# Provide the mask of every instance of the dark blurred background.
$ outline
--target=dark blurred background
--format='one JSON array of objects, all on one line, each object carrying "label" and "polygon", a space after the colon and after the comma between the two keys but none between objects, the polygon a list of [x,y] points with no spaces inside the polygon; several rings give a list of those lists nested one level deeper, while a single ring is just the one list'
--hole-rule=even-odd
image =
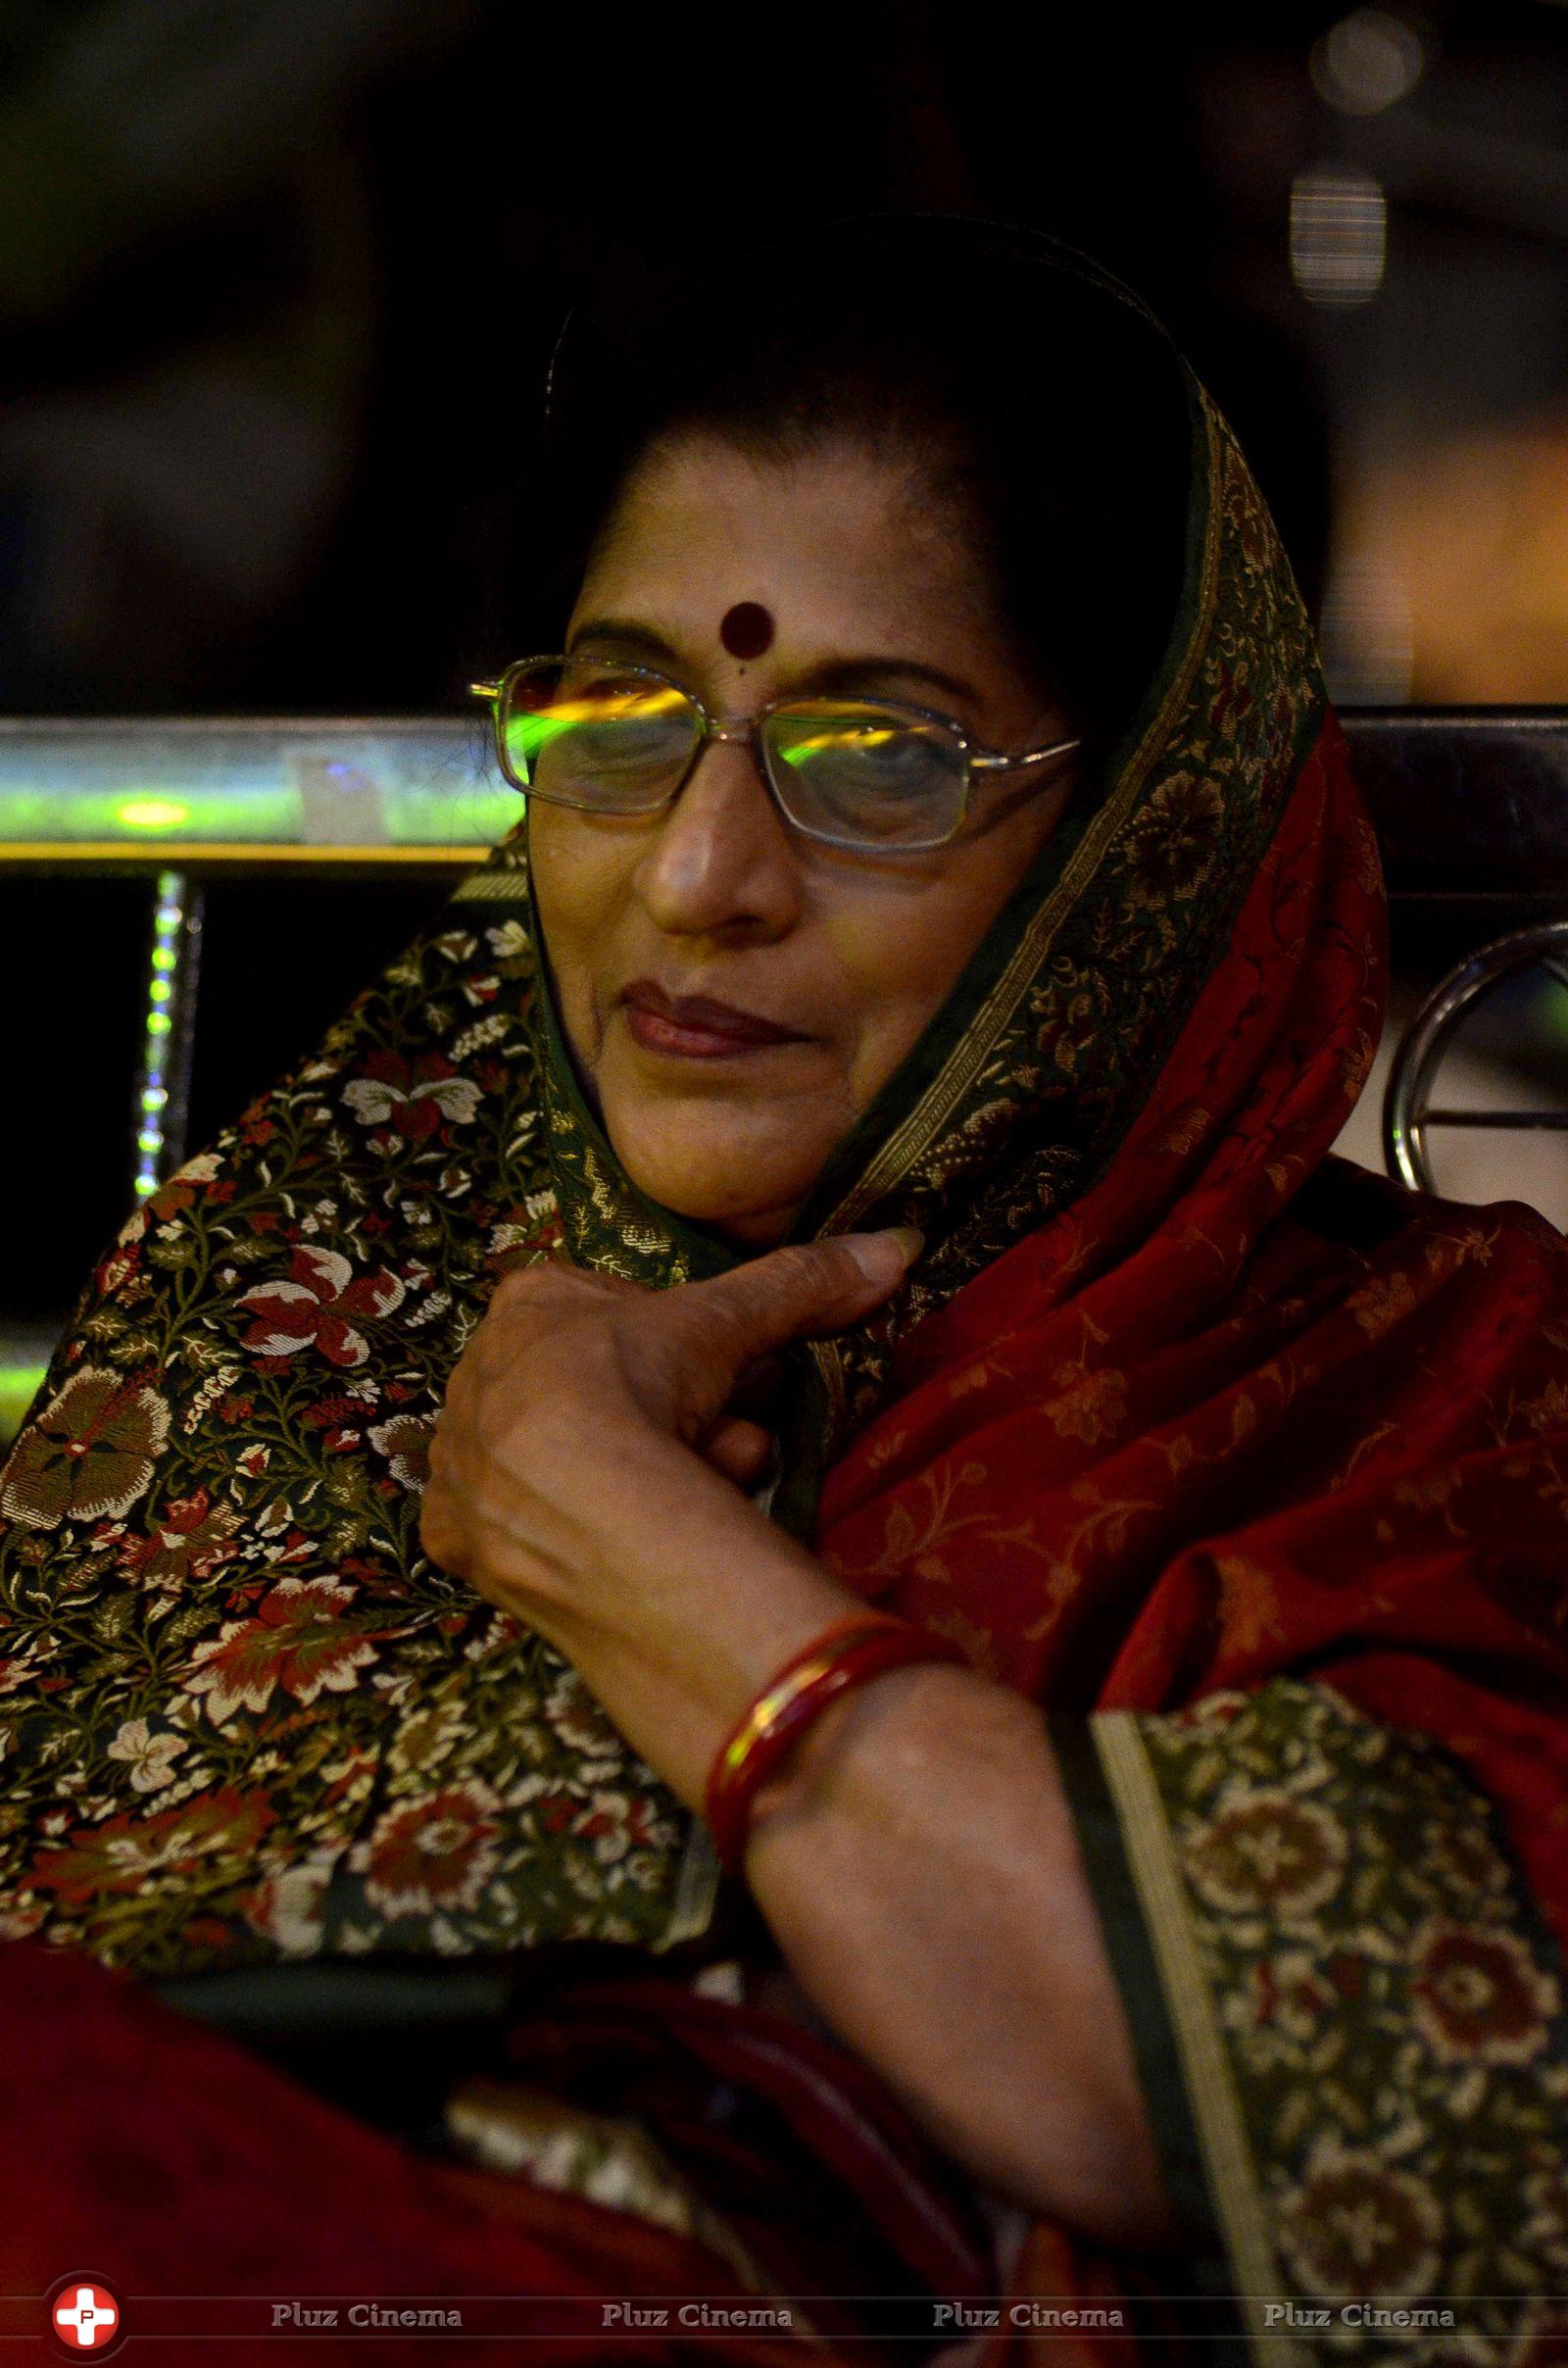
[{"label": "dark blurred background", "polygon": [[[572,298],[653,251],[865,206],[968,211],[1045,226],[1091,249],[1149,297],[1231,416],[1283,526],[1343,701],[1568,700],[1568,7],[1560,0],[1464,0],[1415,7],[1038,8],[1020,13],[988,0],[719,13],[521,8],[502,0],[10,0],[0,29],[0,712],[455,712],[472,667],[515,653],[485,599],[506,494],[527,451],[552,340]],[[2,1313],[43,1323],[126,1207],[122,1088],[140,1036],[146,891],[79,879],[0,883],[0,925],[14,977]],[[430,890],[279,906],[236,888],[205,984],[193,1142],[306,1044],[364,970],[433,901]],[[11,1258],[25,1221],[37,1255]]]},{"label": "dark blurred background", "polygon": [[1046,225],[1093,249],[1147,293],[1235,417],[1325,621],[1342,696],[1555,698],[1566,680],[1568,11],[1549,0],[1473,0],[1430,8],[1195,7],[1133,19],[1117,9],[900,5],[707,15],[522,9],[500,0],[14,0],[0,18],[0,700],[9,710],[411,710],[450,702],[490,622],[475,605],[497,495],[528,439],[550,344],[572,294],[648,251],[867,205],[973,211]]}]

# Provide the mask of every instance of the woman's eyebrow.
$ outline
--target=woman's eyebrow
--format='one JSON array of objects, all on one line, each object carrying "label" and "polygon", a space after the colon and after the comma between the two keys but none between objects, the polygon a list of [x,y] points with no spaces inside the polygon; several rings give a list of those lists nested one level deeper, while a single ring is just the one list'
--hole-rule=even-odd
[{"label": "woman's eyebrow", "polygon": [[[963,678],[926,663],[900,656],[868,653],[831,660],[800,670],[800,688],[827,692],[853,689],[867,680],[897,676],[923,684],[947,697],[973,705],[979,699],[975,687]],[[626,619],[599,618],[584,621],[569,637],[569,652],[590,643],[664,665],[680,665],[680,653],[653,628]]]},{"label": "woman's eyebrow", "polygon": [[589,619],[576,627],[568,637],[566,653],[571,654],[587,642],[610,646],[614,650],[667,664],[679,664],[679,653],[653,628],[628,620],[612,618]]},{"label": "woman's eyebrow", "polygon": [[892,674],[922,683],[954,699],[972,704],[979,698],[975,687],[963,678],[922,662],[897,656],[866,654],[833,661],[809,669],[811,686],[825,690],[851,688],[869,677],[883,679]]}]

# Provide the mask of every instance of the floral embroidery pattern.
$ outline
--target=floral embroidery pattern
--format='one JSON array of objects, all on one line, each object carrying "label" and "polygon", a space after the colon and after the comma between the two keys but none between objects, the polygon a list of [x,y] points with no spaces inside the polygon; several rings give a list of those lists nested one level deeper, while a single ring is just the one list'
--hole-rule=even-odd
[{"label": "floral embroidery pattern", "polygon": [[363,1364],[370,1353],[367,1339],[349,1320],[354,1315],[380,1317],[395,1311],[404,1298],[404,1284],[394,1275],[354,1278],[349,1261],[335,1252],[309,1244],[295,1251],[287,1279],[258,1286],[240,1296],[239,1305],[255,1318],[242,1336],[242,1346],[265,1357],[289,1357],[314,1344],[333,1363],[349,1367]]},{"label": "floral embroidery pattern", "polygon": [[425,1561],[417,1544],[418,1494],[445,1381],[504,1261],[549,1254],[557,1199],[538,1113],[528,938],[505,907],[525,894],[517,850],[504,846],[436,924],[334,1027],[318,1057],[254,1107],[133,1216],[104,1262],[0,1481],[0,1661],[8,1796],[0,1826],[0,1930],[68,1941],[152,1975],[320,1950],[507,1950],[540,1938],[597,1937],[658,1947],[669,1934],[689,1821],[555,1655]]},{"label": "floral embroidery pattern", "polygon": [[0,1513],[37,1529],[53,1529],[64,1519],[89,1519],[123,1514],[150,1486],[156,1458],[169,1435],[169,1406],[154,1391],[110,1370],[86,1366],[77,1371],[40,1414],[8,1462],[0,1498]]},{"label": "floral embroidery pattern", "polygon": [[480,1089],[470,1079],[460,1076],[439,1051],[422,1052],[411,1062],[388,1049],[369,1056],[363,1073],[345,1088],[342,1099],[362,1124],[378,1127],[389,1122],[410,1141],[422,1142],[439,1129],[444,1118],[466,1124],[473,1118]]},{"label": "floral embroidery pattern", "polygon": [[1187,772],[1177,772],[1154,792],[1128,836],[1129,874],[1128,893],[1133,903],[1154,912],[1191,899],[1210,876],[1221,841],[1225,818],[1224,799],[1215,783]]},{"label": "floral embroidery pattern", "polygon": [[375,1659],[374,1649],[340,1615],[355,1592],[329,1578],[284,1578],[267,1594],[253,1618],[225,1623],[217,1638],[196,1647],[187,1692],[203,1697],[212,1723],[220,1727],[242,1707],[257,1715],[265,1711],[276,1688],[307,1705],[324,1689],[341,1692],[353,1687],[356,1669]]},{"label": "floral embroidery pattern", "polygon": [[471,1781],[398,1807],[381,1819],[360,1851],[368,1898],[390,1914],[432,1915],[445,1909],[473,1907],[496,1864],[499,1801],[483,1784]]},{"label": "floral embroidery pattern", "polygon": [[[1462,2304],[1464,2357],[1489,2368],[1518,2358],[1519,2311],[1494,2298],[1560,2292],[1568,2243],[1568,1992],[1556,1946],[1540,1920],[1491,1811],[1458,1763],[1419,1735],[1381,1727],[1329,1688],[1280,1676],[1250,1694],[1228,1690],[1137,1722],[1186,1884],[1188,1906],[1239,2098],[1283,2284],[1280,2291],[1304,2303]],[[1359,2329],[1336,2317],[1328,2356],[1447,2367],[1458,2354],[1454,2331]]]}]

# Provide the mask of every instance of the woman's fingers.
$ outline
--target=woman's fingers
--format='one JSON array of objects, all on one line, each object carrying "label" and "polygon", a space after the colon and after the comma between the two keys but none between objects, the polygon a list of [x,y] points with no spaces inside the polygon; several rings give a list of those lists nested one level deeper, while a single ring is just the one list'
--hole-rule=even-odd
[{"label": "woman's fingers", "polygon": [[688,1339],[719,1405],[727,1404],[739,1375],[753,1362],[798,1338],[838,1330],[863,1318],[890,1296],[924,1244],[912,1227],[832,1237],[768,1253],[719,1277],[663,1296],[648,1313],[654,1321],[677,1327]]},{"label": "woman's fingers", "polygon": [[724,1276],[661,1292],[569,1267],[543,1265],[502,1277],[485,1319],[454,1370],[443,1408],[441,1448],[437,1451],[426,1550],[451,1567],[464,1546],[446,1533],[465,1522],[443,1517],[443,1500],[452,1494],[468,1508],[476,1501],[476,1475],[496,1461],[513,1466],[512,1442],[524,1430],[530,1442],[528,1488],[535,1497],[547,1468],[563,1486],[579,1466],[595,1466],[626,1414],[692,1446],[712,1470],[749,1492],[766,1477],[774,1455],[765,1391],[768,1357],[795,1339],[835,1330],[862,1319],[891,1295],[923,1244],[911,1228],[795,1244],[748,1261]]},{"label": "woman's fingers", "polygon": [[697,1451],[704,1460],[723,1477],[750,1494],[767,1479],[774,1465],[776,1451],[773,1435],[759,1424],[739,1417],[721,1417],[698,1443]]}]

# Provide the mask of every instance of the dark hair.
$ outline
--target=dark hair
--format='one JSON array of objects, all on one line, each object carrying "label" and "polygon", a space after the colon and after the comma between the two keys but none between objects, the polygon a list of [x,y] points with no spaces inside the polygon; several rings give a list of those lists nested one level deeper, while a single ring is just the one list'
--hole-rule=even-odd
[{"label": "dark hair", "polygon": [[568,605],[631,470],[652,445],[691,430],[714,432],[760,458],[792,457],[839,435],[913,459],[936,499],[956,509],[991,582],[1015,656],[1100,755],[1120,738],[1171,632],[1184,557],[1190,427],[1179,365],[1161,330],[1113,292],[991,224],[929,217],[883,217],[808,228],[762,256],[640,270],[637,281],[572,313],[552,361],[541,476],[531,523],[536,588]]}]

